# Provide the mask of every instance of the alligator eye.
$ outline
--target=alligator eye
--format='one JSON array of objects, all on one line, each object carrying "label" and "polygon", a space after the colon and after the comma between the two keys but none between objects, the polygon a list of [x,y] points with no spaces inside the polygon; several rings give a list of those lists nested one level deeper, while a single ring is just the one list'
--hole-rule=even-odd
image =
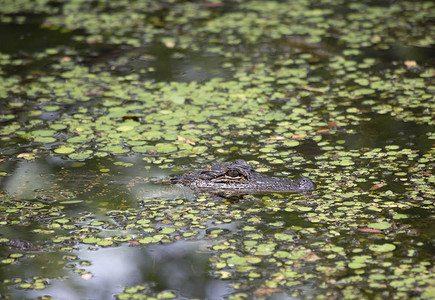
[{"label": "alligator eye", "polygon": [[311,182],[309,179],[305,178],[301,178],[300,181],[300,185],[303,186],[308,186],[312,183]]},{"label": "alligator eye", "polygon": [[240,172],[236,170],[232,169],[231,169],[227,171],[226,174],[227,175],[230,177],[236,177],[240,176]]},{"label": "alligator eye", "polygon": [[309,191],[314,189],[316,185],[309,179],[307,178],[302,177],[299,182],[299,187],[304,190]]}]

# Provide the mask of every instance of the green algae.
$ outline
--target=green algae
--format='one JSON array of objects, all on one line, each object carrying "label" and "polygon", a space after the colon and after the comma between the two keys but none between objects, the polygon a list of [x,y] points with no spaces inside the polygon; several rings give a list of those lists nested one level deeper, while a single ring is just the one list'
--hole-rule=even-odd
[{"label": "green algae", "polygon": [[[354,2],[319,4],[302,1],[232,1],[219,10],[203,3],[139,1],[99,2],[97,6],[85,1],[53,5],[43,1],[1,5],[0,20],[9,24],[27,23],[28,13],[43,13],[41,25],[55,32],[69,32],[76,44],[53,46],[29,55],[29,50],[12,54],[0,53],[0,96],[6,103],[1,109],[0,137],[3,150],[0,159],[1,174],[8,180],[15,174],[10,164],[26,153],[39,154],[31,159],[36,163],[46,157],[83,163],[74,167],[62,167],[65,177],[75,180],[73,168],[82,170],[87,181],[70,184],[64,179],[43,187],[41,194],[56,194],[52,199],[1,193],[1,226],[31,226],[32,233],[47,242],[47,250],[71,254],[78,247],[88,247],[89,252],[126,245],[145,247],[175,244],[179,241],[208,240],[210,276],[229,282],[233,290],[232,299],[248,298],[248,292],[267,295],[277,292],[296,298],[401,298],[433,296],[433,271],[429,249],[435,178],[431,173],[433,157],[433,126],[434,68],[427,59],[411,59],[406,55],[385,59],[379,53],[402,47],[416,51],[433,46],[433,27],[429,21],[435,10],[433,3],[404,1],[385,5]],[[313,195],[258,195],[233,203],[207,195],[188,200],[182,195],[177,200],[139,196],[132,192],[142,183],[138,180],[127,183],[129,190],[120,193],[114,186],[112,177],[95,178],[86,172],[127,174],[120,167],[146,172],[154,166],[180,173],[188,169],[202,168],[214,161],[225,161],[248,156],[257,171],[286,177],[298,174],[311,178],[319,184]],[[228,73],[205,73],[194,80],[172,73],[162,80],[159,74],[164,68],[157,63],[165,51],[170,51],[172,65],[210,54]],[[153,297],[159,299],[179,297],[174,291],[156,291],[152,285],[132,285],[115,297],[122,299]],[[37,277],[4,279],[4,285],[18,289],[32,290],[45,289],[50,281]],[[98,45],[123,49],[118,57],[88,62],[89,50],[74,49],[78,45],[98,52]],[[6,247],[1,261],[11,270],[27,260]],[[93,276],[77,264],[67,266],[84,281]],[[137,170],[137,164],[115,161],[139,156],[146,166]],[[40,60],[50,67],[33,71],[26,66]],[[307,296],[307,286],[319,287]],[[73,191],[68,198],[55,193]]]}]

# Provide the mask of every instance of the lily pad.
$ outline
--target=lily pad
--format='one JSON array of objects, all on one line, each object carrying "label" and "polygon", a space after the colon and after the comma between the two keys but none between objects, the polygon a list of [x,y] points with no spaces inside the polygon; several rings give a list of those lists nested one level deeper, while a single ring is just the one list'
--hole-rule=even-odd
[{"label": "lily pad", "polygon": [[61,147],[54,149],[54,152],[60,154],[67,154],[71,153],[75,151],[75,149],[70,147],[65,146],[61,146]]},{"label": "lily pad", "polygon": [[392,224],[387,222],[380,222],[376,223],[371,223],[367,225],[370,228],[383,230],[391,228]]},{"label": "lily pad", "polygon": [[379,245],[373,245],[369,246],[369,249],[376,252],[390,252],[395,250],[396,248],[396,246],[392,244],[386,243],[385,244]]}]

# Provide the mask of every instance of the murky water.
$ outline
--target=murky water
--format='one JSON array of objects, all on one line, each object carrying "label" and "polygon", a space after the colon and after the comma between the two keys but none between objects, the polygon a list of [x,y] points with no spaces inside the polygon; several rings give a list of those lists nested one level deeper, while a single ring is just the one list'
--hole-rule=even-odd
[{"label": "murky water", "polygon": [[[435,7],[431,2],[399,1],[330,3],[301,1],[242,1],[193,3],[184,1],[138,2],[23,3],[21,7],[4,4],[0,10],[0,171],[0,298],[11,299],[353,299],[430,299],[434,297],[434,230],[433,119],[434,93],[433,22],[428,21]],[[313,194],[267,193],[226,199],[214,194],[198,194],[185,187],[170,184],[170,176],[207,168],[210,163],[238,160],[247,160],[253,168],[268,175],[292,178],[304,175],[318,184]]]}]

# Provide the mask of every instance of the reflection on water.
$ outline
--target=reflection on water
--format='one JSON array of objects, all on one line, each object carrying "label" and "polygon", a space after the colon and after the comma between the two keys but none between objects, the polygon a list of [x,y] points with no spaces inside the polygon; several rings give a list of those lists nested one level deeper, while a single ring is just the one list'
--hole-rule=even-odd
[{"label": "reflection on water", "polygon": [[[390,267],[409,265],[412,271],[418,268],[423,271],[415,283],[429,281],[431,250],[428,236],[430,225],[429,216],[414,210],[415,215],[402,209],[408,207],[390,196],[405,197],[405,189],[399,193],[395,187],[395,174],[377,170],[374,165],[368,173],[375,178],[384,178],[390,191],[369,194],[370,185],[362,190],[354,185],[341,189],[341,177],[329,181],[331,193],[321,187],[311,195],[285,195],[273,194],[249,196],[235,203],[212,197],[195,195],[187,189],[159,182],[172,173],[148,165],[139,158],[130,157],[122,159],[133,163],[128,168],[114,164],[112,159],[93,159],[79,165],[50,158],[39,158],[32,162],[8,162],[7,171],[9,177],[3,177],[0,188],[7,193],[1,193],[4,226],[0,226],[0,238],[21,239],[41,246],[36,251],[0,244],[0,258],[7,262],[0,266],[0,298],[7,295],[14,299],[36,298],[48,295],[58,299],[109,299],[132,290],[150,297],[169,290],[179,298],[218,299],[237,293],[274,293],[268,299],[313,298],[327,290],[332,299],[340,299],[342,286],[353,287],[362,291],[377,283],[376,276],[393,272]],[[361,271],[355,267],[365,269],[366,275],[357,282],[352,282]],[[389,225],[390,220],[395,226],[384,231],[372,227]],[[37,280],[45,281],[40,290],[31,285]],[[394,216],[384,220],[385,211]],[[411,271],[404,275],[414,280]],[[183,166],[181,159],[173,164]],[[100,170],[110,168],[110,172],[105,173]],[[275,281],[277,288],[269,288]],[[397,284],[397,279],[387,279]],[[385,299],[392,295],[385,292]],[[402,130],[405,136],[410,131]],[[370,164],[379,164],[376,159]]]},{"label": "reflection on water", "polygon": [[194,199],[196,194],[189,188],[181,185],[161,184],[144,183],[133,185],[129,190],[133,196],[134,194],[136,199],[143,199],[164,198],[170,200],[174,200],[180,198],[192,200]]},{"label": "reflection on water", "polygon": [[[31,255],[26,249],[10,248],[0,254],[3,258],[12,251],[17,252],[24,251],[27,255],[16,265],[10,265],[3,269],[8,274],[0,280],[12,278],[31,278],[42,276],[49,278],[46,289],[39,291],[35,290],[15,289],[10,291],[12,298],[34,298],[50,295],[58,299],[109,299],[130,287],[139,286],[145,287],[143,292],[148,294],[163,291],[172,291],[180,297],[206,299],[219,299],[232,291],[224,281],[212,279],[208,274],[210,253],[205,248],[208,243],[200,239],[193,242],[180,241],[162,245],[155,244],[150,246],[140,245],[132,246],[125,243],[118,247],[108,248],[89,247],[81,244],[71,252],[60,251],[52,248],[50,238],[59,233],[55,230],[48,235],[33,235],[32,230],[39,228],[37,224],[31,222],[4,227],[0,231],[0,236],[12,239],[19,239],[39,245],[45,251],[34,251]],[[1,188],[9,194],[28,203],[57,207],[64,201],[75,200],[80,202],[66,205],[61,214],[39,220],[43,225],[52,224],[51,220],[63,217],[68,218],[85,214],[90,211],[101,220],[111,220],[106,214],[107,210],[125,208],[139,208],[143,199],[162,198],[170,200],[179,198],[194,199],[196,195],[189,189],[180,186],[153,182],[168,176],[164,171],[157,168],[146,170],[139,164],[133,167],[121,169],[119,175],[102,174],[95,171],[96,167],[74,169],[62,162],[48,158],[30,162],[24,161],[10,166],[10,176],[1,183]],[[81,277],[82,272],[92,275],[85,278]],[[233,223],[224,226],[235,230]],[[71,260],[65,257],[77,257]],[[203,237],[206,229],[199,236]],[[113,228],[106,233],[113,232]]]},{"label": "reflection on water", "polygon": [[43,160],[39,160],[35,162],[17,161],[13,171],[10,177],[5,178],[1,185],[2,190],[6,191],[6,192],[19,198],[26,199],[30,199],[35,197],[35,191],[49,189],[52,183],[48,182],[46,178],[44,178],[43,174],[50,174],[52,170],[47,163],[46,165]]},{"label": "reflection on water", "polygon": [[209,254],[203,250],[204,242],[185,242],[181,241],[168,245],[157,245],[146,247],[133,247],[125,245],[116,248],[102,249],[95,251],[89,251],[87,247],[83,247],[75,254],[83,261],[90,261],[90,266],[82,268],[92,273],[92,278],[84,280],[77,274],[72,274],[60,280],[53,280],[49,288],[43,291],[32,291],[31,293],[17,290],[11,297],[16,298],[34,298],[49,294],[58,299],[112,299],[114,294],[121,294],[124,288],[142,285],[157,291],[168,290],[176,292],[180,297],[206,299],[220,299],[232,291],[225,282],[207,277]]},{"label": "reflection on water", "polygon": [[112,201],[116,198],[131,198],[137,201],[145,197],[149,198],[166,197],[172,198],[183,197],[192,197],[193,193],[188,189],[183,189],[169,184],[165,185],[150,182],[168,177],[170,173],[154,166],[144,170],[145,163],[141,162],[139,158],[130,158],[130,161],[136,165],[128,168],[120,168],[117,172],[103,173],[99,171],[99,166],[94,162],[90,161],[87,166],[73,167],[70,162],[60,161],[55,158],[46,158],[33,161],[19,161],[9,167],[10,176],[0,178],[0,188],[12,196],[22,199],[30,199],[49,196],[58,201],[74,197],[89,198],[93,200],[98,197],[110,195]]}]

